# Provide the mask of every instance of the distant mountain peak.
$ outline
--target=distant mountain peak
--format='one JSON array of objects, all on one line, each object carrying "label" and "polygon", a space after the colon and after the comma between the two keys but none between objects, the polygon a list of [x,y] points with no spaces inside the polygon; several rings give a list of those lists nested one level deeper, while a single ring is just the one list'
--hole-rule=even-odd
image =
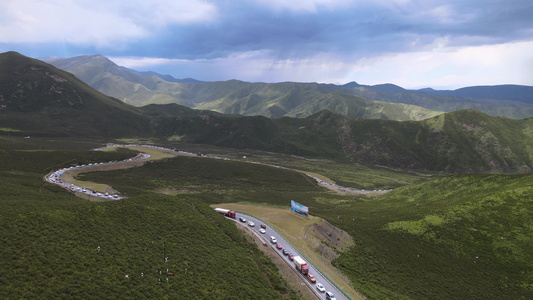
[{"label": "distant mountain peak", "polygon": [[352,88],[355,87],[360,87],[361,85],[354,81],[350,81],[352,82],[347,83],[342,86]]},{"label": "distant mountain peak", "polygon": [[399,93],[405,92],[407,91],[403,88],[399,86],[390,83],[386,83],[384,84],[380,84],[371,86],[372,89],[376,89],[382,91],[394,94]]}]

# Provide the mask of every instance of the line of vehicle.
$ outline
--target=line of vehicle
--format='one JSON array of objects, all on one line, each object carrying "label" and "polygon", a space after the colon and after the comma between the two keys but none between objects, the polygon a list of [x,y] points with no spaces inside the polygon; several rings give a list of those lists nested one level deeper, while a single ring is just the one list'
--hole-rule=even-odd
[{"label": "line of vehicle", "polygon": [[[81,169],[104,164],[117,164],[127,162],[133,160],[146,160],[150,158],[150,155],[145,153],[140,153],[135,157],[121,161],[117,161],[104,163],[98,163],[78,166],[74,166],[69,168],[64,168],[48,174],[44,176],[45,181],[58,185],[68,190],[84,193],[89,195],[105,199],[117,200],[125,198],[123,196],[117,195],[105,195],[104,191],[102,193],[92,190],[82,187],[76,186],[73,184],[63,182],[61,176],[66,172],[76,169]],[[231,160],[227,158],[188,152],[175,149],[166,148],[158,146],[148,145],[128,144],[124,145],[118,144],[110,144],[103,147],[97,148],[92,150],[99,151],[109,148],[124,147],[141,147],[161,149],[161,150],[175,152],[180,155],[194,156],[214,159]],[[329,183],[307,173],[303,172],[307,176],[314,179],[319,185],[342,192],[365,193],[384,193],[391,190],[368,191],[355,189],[344,187]],[[269,165],[278,168],[289,169],[289,168],[273,165]],[[249,162],[253,164],[257,162]]]},{"label": "line of vehicle", "polygon": [[[350,299],[346,294],[338,289],[338,287],[319,271],[317,267],[313,265],[309,265],[309,270],[316,278],[317,283],[321,282],[325,287],[324,294],[317,293],[313,285],[303,274],[299,273],[294,264],[289,261],[288,256],[282,255],[281,250],[275,246],[282,240],[282,249],[288,249],[290,253],[297,254],[302,256],[298,250],[271,226],[267,226],[264,228],[265,232],[261,235],[270,236],[276,236],[280,240],[275,243],[268,243],[282,258],[294,271],[298,273],[303,282],[311,288],[316,295],[321,299]],[[235,212],[235,218],[241,222],[244,225],[248,224],[249,229],[255,232],[259,230],[255,227],[255,223],[251,227],[246,219],[266,225],[266,222],[258,218],[251,215],[239,212]],[[332,295],[330,298],[325,295]],[[337,298],[333,295],[338,295]],[[241,220],[244,219],[244,222]]]}]

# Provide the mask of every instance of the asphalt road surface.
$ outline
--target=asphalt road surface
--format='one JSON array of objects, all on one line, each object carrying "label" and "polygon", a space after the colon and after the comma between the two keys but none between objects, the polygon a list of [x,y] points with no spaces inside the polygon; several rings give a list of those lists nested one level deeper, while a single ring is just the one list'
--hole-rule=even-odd
[{"label": "asphalt road surface", "polygon": [[[311,287],[320,298],[326,299],[325,292],[319,292],[316,288],[316,284],[312,283],[296,269],[294,262],[289,259],[287,255],[283,255],[282,250],[286,249],[295,256],[301,256],[309,265],[309,273],[314,275],[317,283],[321,283],[325,288],[325,290],[333,293],[336,299],[350,299],[340,291],[328,280],[310,264],[308,260],[299,253],[297,249],[293,248],[289,242],[279,234],[267,225],[264,235],[259,232],[261,228],[260,225],[264,223],[256,218],[242,213],[236,213],[236,222],[240,223],[255,231],[266,240],[267,244],[280,254],[283,259],[290,267],[294,268],[304,283]],[[277,249],[275,244],[270,241],[271,235],[276,238],[277,242],[281,244],[283,248],[281,249]],[[247,224],[250,220],[255,224],[252,228]],[[243,218],[247,221],[246,222],[242,222],[238,219]]]}]

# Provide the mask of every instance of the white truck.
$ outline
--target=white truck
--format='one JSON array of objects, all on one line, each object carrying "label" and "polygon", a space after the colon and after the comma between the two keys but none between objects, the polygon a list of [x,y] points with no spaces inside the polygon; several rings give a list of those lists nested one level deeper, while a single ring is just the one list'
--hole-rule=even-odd
[{"label": "white truck", "polygon": [[230,210],[221,208],[215,208],[215,211],[227,217],[233,218],[234,219],[236,218],[236,214],[235,211]]},{"label": "white truck", "polygon": [[309,267],[307,263],[299,256],[295,256],[294,258],[294,262],[296,269],[300,271],[303,275],[307,275],[309,271]]}]

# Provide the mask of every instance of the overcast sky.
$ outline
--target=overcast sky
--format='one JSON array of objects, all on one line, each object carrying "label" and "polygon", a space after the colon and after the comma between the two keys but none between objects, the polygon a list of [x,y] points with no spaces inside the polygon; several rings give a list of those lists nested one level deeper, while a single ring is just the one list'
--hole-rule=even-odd
[{"label": "overcast sky", "polygon": [[150,70],[180,78],[192,78],[208,81],[236,79],[252,82],[277,82],[288,81],[344,84],[353,81],[363,84],[393,83],[408,88],[430,87],[452,89],[475,85],[516,84],[533,85],[533,0],[419,0],[226,0],[211,1],[191,0],[130,0],[126,1],[100,0],[0,0],[0,52],[15,51],[31,57],[40,58],[49,56],[66,57],[94,54],[105,55],[120,65],[139,70]]}]

